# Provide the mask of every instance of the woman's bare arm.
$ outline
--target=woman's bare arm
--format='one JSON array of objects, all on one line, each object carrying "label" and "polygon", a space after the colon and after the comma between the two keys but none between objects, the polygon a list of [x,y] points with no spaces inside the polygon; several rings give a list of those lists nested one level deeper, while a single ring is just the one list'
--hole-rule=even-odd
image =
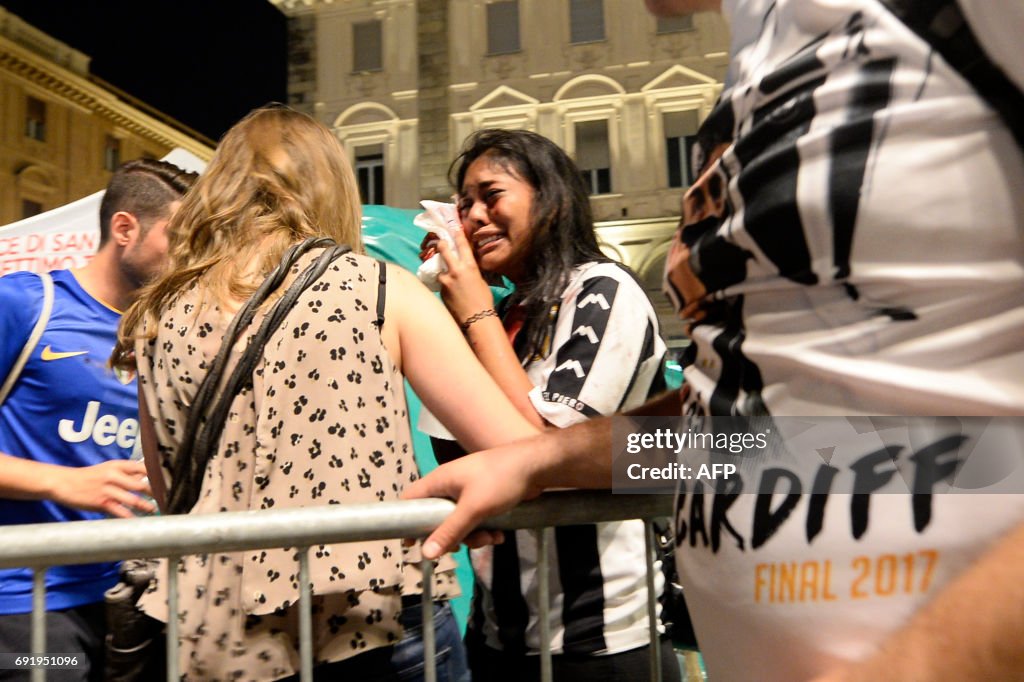
[{"label": "woman's bare arm", "polygon": [[481,313],[493,308],[492,294],[472,255],[471,247],[463,232],[459,230],[455,235],[459,257],[444,243],[438,243],[438,249],[448,264],[448,272],[439,276],[445,303],[458,324],[464,324],[468,320],[473,320],[466,330],[466,335],[474,353],[491,376],[524,417],[539,429],[547,425],[528,397],[533,385],[519,361],[500,319],[496,316],[482,316]]},{"label": "woman's bare arm", "polygon": [[513,405],[477,359],[441,302],[410,274],[398,268],[391,268],[388,276],[384,331],[384,339],[390,354],[427,408],[446,426],[467,449],[485,449],[535,434],[537,430]]}]

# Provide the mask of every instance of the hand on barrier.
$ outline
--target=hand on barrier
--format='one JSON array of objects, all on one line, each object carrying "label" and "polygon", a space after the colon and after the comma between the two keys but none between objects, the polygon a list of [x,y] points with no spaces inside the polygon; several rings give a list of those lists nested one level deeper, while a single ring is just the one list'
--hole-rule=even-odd
[{"label": "hand on barrier", "polygon": [[504,533],[499,530],[476,529],[478,525],[486,518],[508,511],[521,502],[538,496],[542,489],[531,484],[530,467],[522,457],[523,446],[513,444],[466,456],[443,465],[407,487],[401,496],[405,499],[438,497],[456,500],[456,509],[424,542],[422,551],[425,558],[436,559],[446,552],[455,550],[461,541],[473,548],[504,542]]}]

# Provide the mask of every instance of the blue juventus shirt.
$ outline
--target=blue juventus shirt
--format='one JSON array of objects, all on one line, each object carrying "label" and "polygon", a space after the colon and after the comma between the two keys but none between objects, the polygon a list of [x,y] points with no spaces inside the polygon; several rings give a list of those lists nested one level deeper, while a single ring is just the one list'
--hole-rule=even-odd
[{"label": "blue juventus shirt", "polygon": [[[114,344],[121,313],[89,296],[69,270],[51,272],[54,282],[54,307],[47,326],[7,400],[0,407],[0,452],[39,462],[82,468],[114,459],[129,459],[138,434],[137,403],[134,379],[111,370],[107,363]],[[19,272],[0,278],[0,379],[5,378],[24,346],[42,308],[42,283],[35,273]],[[116,563],[50,567],[46,576],[48,610],[62,609],[100,601],[104,591],[116,582]],[[103,514],[72,509],[52,501],[29,501],[0,499],[0,525],[103,519]],[[0,574],[0,614],[31,612],[32,572],[27,569],[1,569]]]}]

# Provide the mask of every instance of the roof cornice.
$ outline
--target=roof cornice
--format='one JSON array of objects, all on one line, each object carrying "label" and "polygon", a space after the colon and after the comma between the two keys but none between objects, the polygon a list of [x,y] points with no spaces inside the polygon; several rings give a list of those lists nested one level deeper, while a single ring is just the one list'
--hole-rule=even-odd
[{"label": "roof cornice", "polygon": [[5,37],[0,35],[0,69],[70,103],[93,113],[141,137],[171,148],[180,147],[205,160],[209,160],[213,151],[210,145],[197,138],[202,137],[193,131],[191,135],[166,123],[119,98],[116,94],[103,88],[87,79],[39,56]]}]

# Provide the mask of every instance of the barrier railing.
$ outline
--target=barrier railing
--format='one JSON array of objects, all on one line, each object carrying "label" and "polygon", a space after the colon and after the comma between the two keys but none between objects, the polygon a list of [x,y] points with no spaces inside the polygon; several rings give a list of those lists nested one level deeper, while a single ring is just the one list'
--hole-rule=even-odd
[{"label": "barrier railing", "polygon": [[[312,634],[308,564],[308,547],[324,544],[425,536],[452,512],[455,504],[446,500],[434,499],[357,505],[333,505],[284,510],[269,510],[9,526],[0,531],[0,568],[27,567],[34,570],[32,629],[32,655],[45,653],[45,570],[51,566],[126,559],[167,557],[169,569],[184,555],[282,547],[298,547],[300,578],[300,680],[312,681]],[[551,681],[551,657],[547,607],[549,590],[545,527],[634,519],[646,521],[648,609],[650,636],[650,678],[655,681],[661,679],[654,586],[654,533],[651,520],[671,515],[671,497],[662,495],[614,495],[599,492],[563,491],[548,493],[505,514],[494,516],[481,525],[490,528],[534,530],[538,534],[541,659],[541,679]],[[433,663],[435,648],[430,588],[432,563],[424,561],[424,640],[425,658]],[[179,680],[177,618],[171,617],[167,625],[168,681]],[[167,571],[169,613],[177,613],[177,570]],[[33,668],[32,682],[45,680],[45,668]],[[425,666],[426,682],[437,679],[433,664]]]}]

